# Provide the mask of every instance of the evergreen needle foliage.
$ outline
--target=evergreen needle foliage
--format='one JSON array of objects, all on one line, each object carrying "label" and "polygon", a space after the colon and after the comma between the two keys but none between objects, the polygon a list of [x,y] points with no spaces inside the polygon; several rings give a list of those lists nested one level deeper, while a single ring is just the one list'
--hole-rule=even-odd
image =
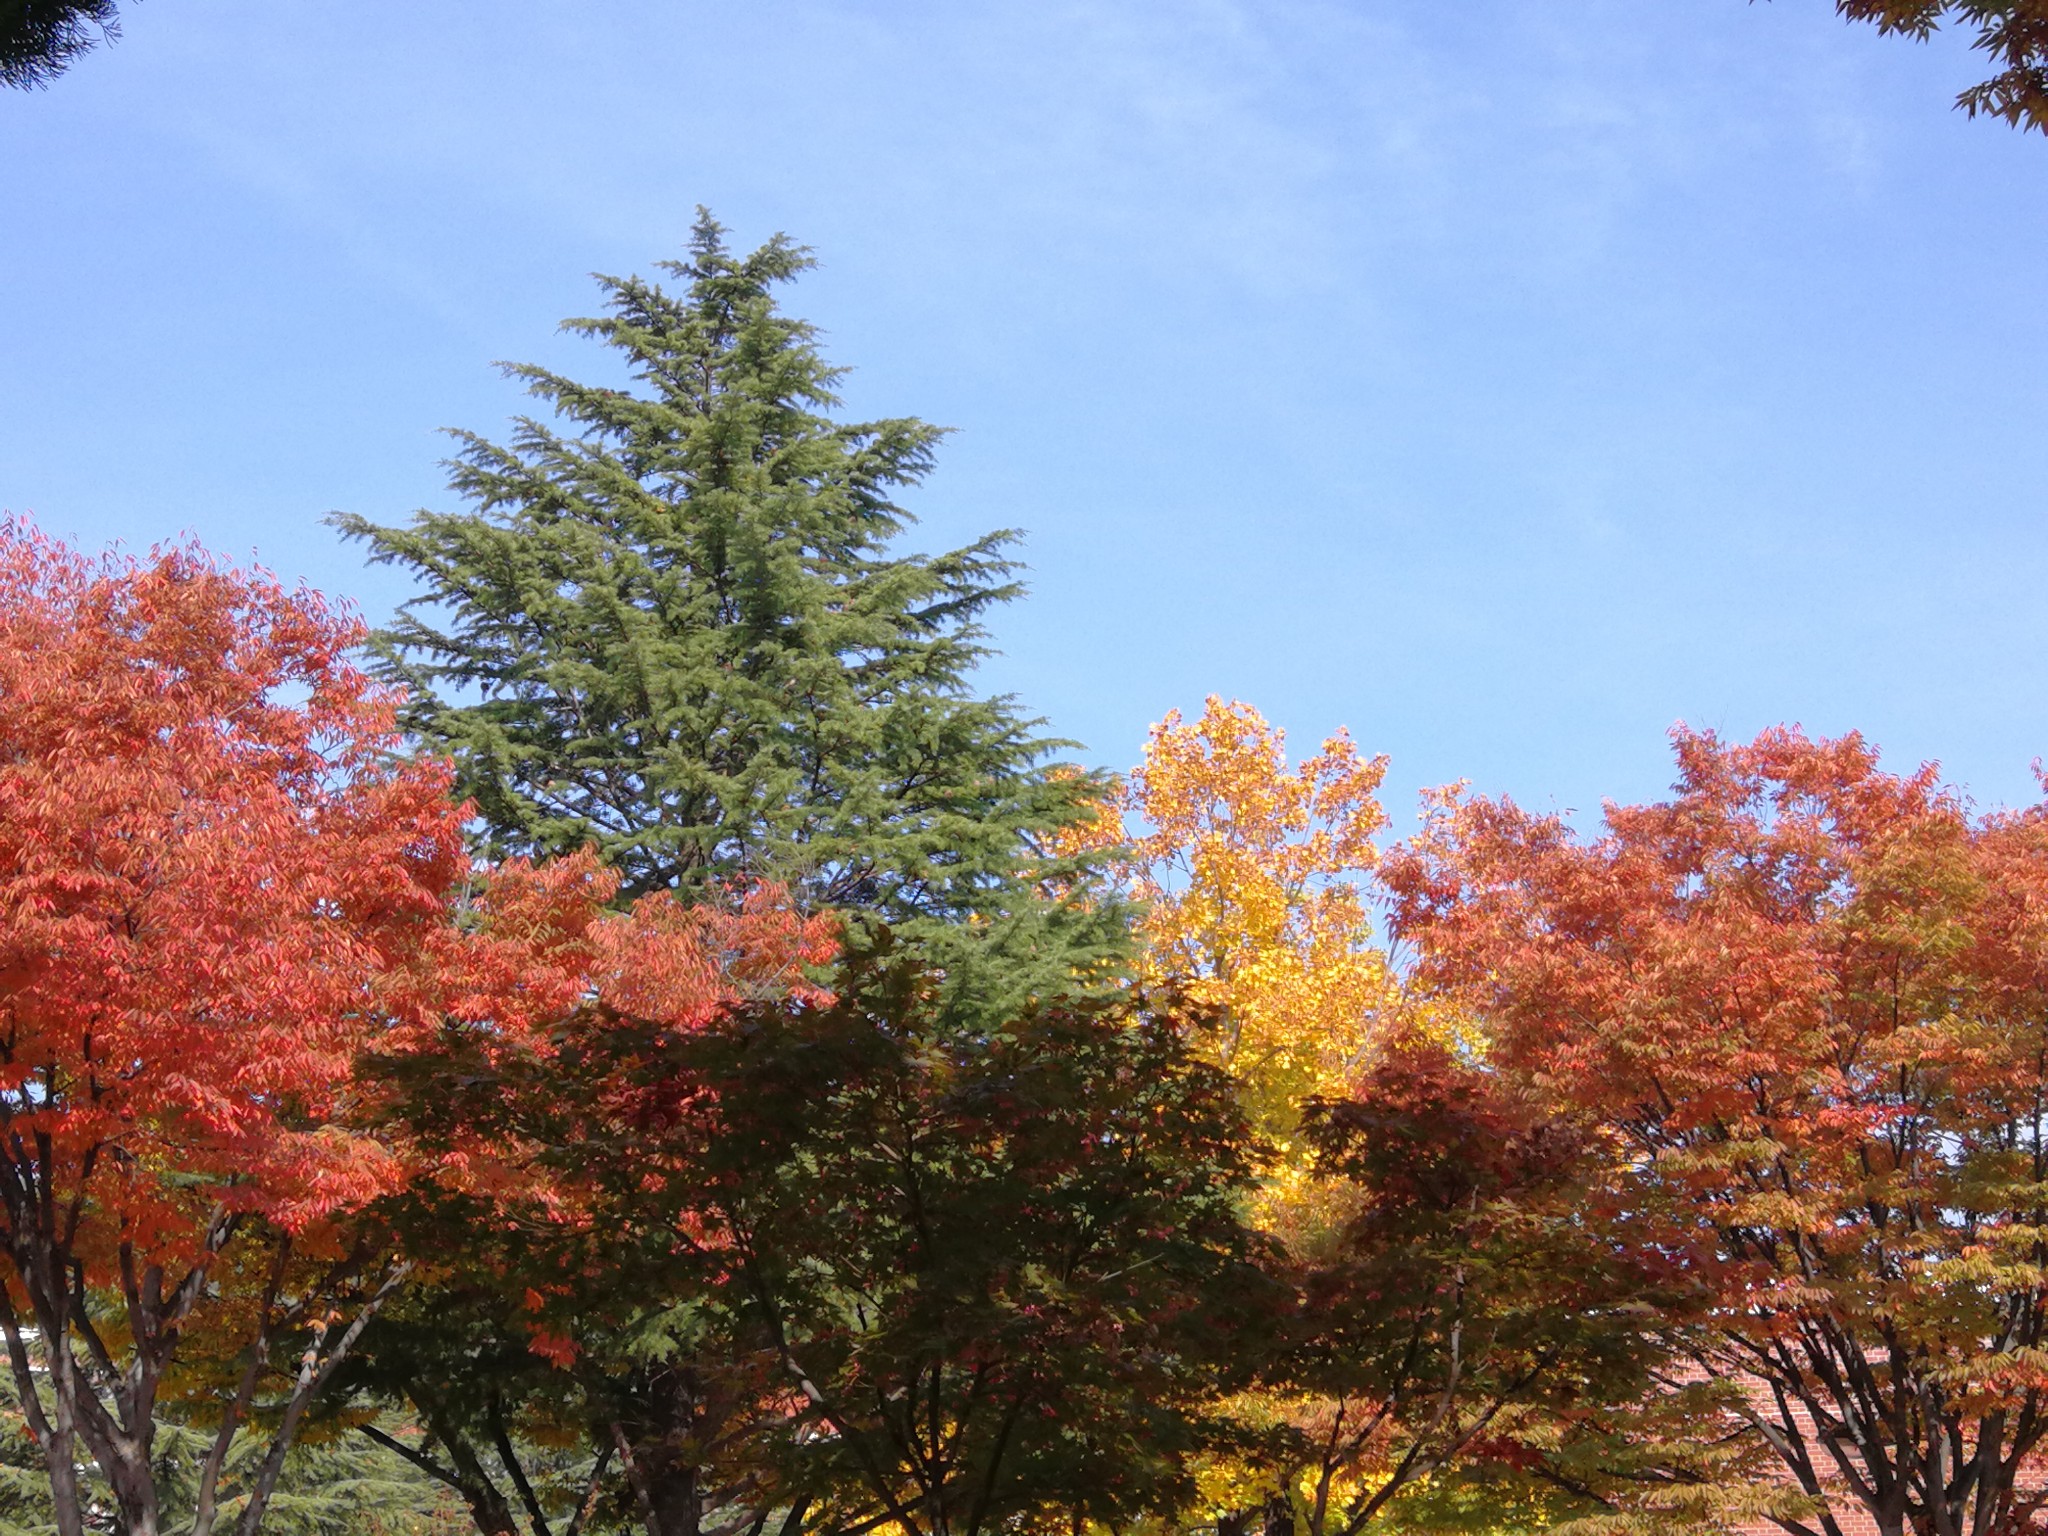
[{"label": "evergreen needle foliage", "polygon": [[[344,1432],[301,1441],[292,1448],[261,1526],[266,1536],[463,1536],[473,1528],[459,1502],[398,1455],[358,1435]],[[31,1440],[14,1385],[0,1376],[0,1536],[55,1536],[58,1525],[41,1456]],[[173,1415],[161,1424],[151,1455],[163,1497],[162,1526],[169,1533],[190,1529],[198,1468],[213,1440],[213,1425]],[[238,1513],[268,1445],[267,1435],[238,1435],[228,1455],[222,1495],[230,1521]],[[117,1502],[89,1461],[79,1468],[87,1490],[87,1528],[95,1532],[119,1529]]]},{"label": "evergreen needle foliage", "polygon": [[117,7],[114,0],[0,0],[0,86],[24,89],[44,86],[103,38],[118,37]]},{"label": "evergreen needle foliage", "polygon": [[427,588],[375,642],[390,673],[413,691],[409,728],[454,759],[495,854],[557,854],[593,843],[622,876],[621,900],[666,887],[687,893],[734,878],[782,881],[818,905],[872,910],[892,920],[986,918],[1010,907],[1034,837],[1073,821],[1093,781],[1047,771],[1044,754],[1067,744],[1041,739],[1008,698],[977,698],[968,682],[985,650],[981,616],[1018,593],[1006,531],[937,557],[890,552],[911,516],[893,499],[928,473],[942,430],[910,417],[849,424],[834,418],[841,370],[824,361],[813,326],[780,313],[773,290],[814,265],[807,251],[779,236],[744,258],[729,253],[722,228],[701,210],[687,261],[662,264],[682,292],[640,279],[603,278],[609,313],[564,324],[624,355],[636,388],[589,386],[536,366],[511,366],[557,420],[522,419],[508,447],[462,432],[451,483],[472,505],[462,512],[422,512],[404,529],[341,516],[339,526]]}]

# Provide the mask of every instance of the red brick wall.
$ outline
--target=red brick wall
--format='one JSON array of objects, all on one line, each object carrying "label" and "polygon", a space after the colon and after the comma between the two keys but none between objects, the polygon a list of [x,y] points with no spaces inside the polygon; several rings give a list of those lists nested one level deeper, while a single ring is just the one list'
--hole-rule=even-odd
[{"label": "red brick wall", "polygon": [[[1838,1489],[1829,1500],[1829,1510],[1844,1536],[1879,1536],[1877,1523],[1853,1494]],[[1826,1488],[1832,1463],[1810,1415],[1803,1406],[1794,1404],[1794,1418]],[[1768,1386],[1759,1380],[1748,1384],[1752,1400],[1767,1417],[1776,1418],[1777,1406]],[[1740,1536],[1784,1536],[1783,1528],[1768,1520],[1734,1527]],[[2048,1467],[2039,1466],[2037,1458],[2029,1458],[2028,1466],[2037,1476],[2048,1474]],[[1816,1515],[1803,1522],[1816,1531],[1824,1529]],[[1688,1369],[1684,1379],[1705,1380],[1704,1373]],[[1783,1471],[1783,1480],[1790,1482],[1790,1471]]]},{"label": "red brick wall", "polygon": [[[1829,1509],[1844,1536],[1880,1536],[1875,1520],[1852,1494],[1842,1490],[1829,1499]],[[1826,1484],[1827,1454],[1811,1416],[1804,1407],[1794,1404],[1793,1414],[1816,1465]],[[1765,1415],[1775,1417],[1777,1410],[1775,1401],[1767,1385],[1755,1380],[1748,1388],[1750,1398]],[[1783,1528],[1769,1520],[1735,1527],[1740,1536],[1784,1536]],[[1705,1380],[1705,1374],[1688,1368],[1683,1379]],[[1816,1515],[1804,1523],[1817,1530],[1824,1529]],[[1787,1470],[1783,1475],[1785,1481],[1791,1481]]]}]

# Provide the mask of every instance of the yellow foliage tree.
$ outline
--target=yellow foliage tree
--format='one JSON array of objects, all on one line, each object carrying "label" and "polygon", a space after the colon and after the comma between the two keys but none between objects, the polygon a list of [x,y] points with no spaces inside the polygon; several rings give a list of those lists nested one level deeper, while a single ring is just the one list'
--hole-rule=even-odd
[{"label": "yellow foliage tree", "polygon": [[[1121,847],[1127,887],[1141,902],[1142,966],[1147,981],[1172,983],[1215,1012],[1220,1026],[1209,1041],[1214,1060],[1235,1078],[1244,1106],[1276,1150],[1254,1216],[1287,1247],[1311,1263],[1351,1210],[1345,1183],[1311,1177],[1309,1150],[1299,1137],[1304,1099],[1344,1095],[1400,1009],[1410,1009],[1372,925],[1366,895],[1387,820],[1377,797],[1387,767],[1385,757],[1365,758],[1342,730],[1290,768],[1284,734],[1248,705],[1211,696],[1194,722],[1174,712],[1152,730],[1143,759],[1091,827],[1072,830],[1062,852]],[[1403,1449],[1397,1426],[1323,1470],[1309,1448],[1321,1446],[1333,1457],[1343,1424],[1371,1414],[1371,1404],[1271,1389],[1244,1394],[1231,1405],[1234,1418],[1255,1436],[1291,1426],[1304,1458],[1294,1465],[1260,1456],[1211,1458],[1199,1472],[1208,1518],[1219,1532],[1323,1531],[1314,1511],[1386,1476]],[[1435,1523],[1491,1530],[1514,1517],[1504,1506],[1487,1514],[1421,1507],[1457,1496],[1419,1486],[1378,1529]],[[1435,1034],[1456,1034],[1452,1022],[1409,1019]]]},{"label": "yellow foliage tree", "polygon": [[1298,1124],[1300,1101],[1312,1094],[1338,1091],[1369,1049],[1373,1030],[1394,991],[1385,954],[1376,941],[1359,884],[1378,860],[1374,840],[1387,824],[1377,797],[1387,760],[1363,757],[1341,730],[1290,771],[1283,734],[1249,705],[1210,697],[1199,720],[1189,723],[1174,711],[1151,732],[1143,763],[1129,775],[1120,809],[1141,821],[1127,839],[1134,892],[1144,900],[1144,964],[1152,979],[1171,979],[1217,1012],[1216,1059],[1242,1086],[1245,1103],[1260,1127],[1285,1145]]}]

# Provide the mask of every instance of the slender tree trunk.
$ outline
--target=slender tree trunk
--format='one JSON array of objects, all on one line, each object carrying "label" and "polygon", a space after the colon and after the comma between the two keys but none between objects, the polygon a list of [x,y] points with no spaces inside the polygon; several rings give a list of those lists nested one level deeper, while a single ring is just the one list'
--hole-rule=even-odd
[{"label": "slender tree trunk", "polygon": [[[448,1468],[431,1471],[461,1495],[481,1536],[519,1536],[519,1527],[509,1498],[503,1493],[485,1465],[481,1450],[446,1412],[427,1384],[416,1379],[406,1391],[433,1443],[438,1444],[448,1461]],[[378,1433],[374,1438],[396,1449],[405,1449]],[[412,1457],[422,1465],[429,1465],[418,1457]]]},{"label": "slender tree trunk", "polygon": [[82,1536],[84,1515],[79,1496],[76,1463],[76,1437],[66,1402],[55,1397],[47,1412],[42,1400],[34,1366],[18,1318],[4,1287],[0,1285],[0,1332],[4,1332],[10,1367],[26,1423],[45,1464],[58,1536]]},{"label": "slender tree trunk", "polygon": [[289,1237],[278,1244],[258,1311],[257,1330],[234,1397],[223,1406],[221,1420],[199,1476],[190,1536],[212,1536],[217,1513],[218,1487],[229,1450],[253,1399],[269,1357],[273,1312],[292,1247]]},{"label": "slender tree trunk", "polygon": [[[461,1497],[480,1536],[518,1536],[508,1501],[500,1494],[465,1441],[450,1442],[446,1434],[434,1428],[434,1416],[421,1406],[424,1393],[410,1389],[407,1394],[420,1412],[432,1441],[440,1444],[454,1466],[445,1465],[426,1452],[409,1446],[371,1425],[359,1426],[359,1432],[375,1443],[406,1460]],[[594,1500],[594,1488],[586,1500]]]},{"label": "slender tree trunk", "polygon": [[54,1406],[55,1422],[44,1446],[44,1455],[59,1536],[82,1536],[84,1528],[84,1511],[80,1493],[76,1458],[77,1440],[67,1406],[59,1400]]},{"label": "slender tree trunk", "polygon": [[[97,1402],[81,1401],[93,1389],[83,1381],[71,1348],[68,1321],[68,1296],[53,1298],[46,1293],[38,1298],[31,1275],[23,1274],[32,1304],[37,1302],[37,1320],[52,1403],[54,1427],[53,1445],[62,1447],[61,1466],[56,1455],[49,1458],[54,1497],[62,1486],[64,1502],[69,1504],[78,1523],[72,1530],[82,1531],[85,1505],[79,1489],[76,1457],[82,1439],[102,1472],[108,1472],[114,1456],[102,1423],[100,1433],[94,1435],[84,1421],[89,1413],[100,1408]],[[126,1502],[118,1485],[115,1490],[126,1514]],[[63,1514],[60,1506],[59,1523],[63,1528]]]},{"label": "slender tree trunk", "polygon": [[648,1536],[662,1536],[658,1515],[649,1483],[622,1425],[615,1420],[610,1426],[613,1442],[619,1453],[626,1478],[633,1493]]},{"label": "slender tree trunk", "polygon": [[612,1446],[605,1446],[599,1451],[586,1483],[584,1493],[567,1526],[565,1536],[578,1536],[597,1505],[605,1472],[614,1453]]},{"label": "slender tree trunk", "polygon": [[330,1344],[330,1324],[316,1326],[303,1354],[293,1391],[234,1531],[237,1536],[257,1536],[285,1459],[294,1441],[305,1411],[345,1359],[381,1307],[401,1285],[413,1267],[410,1260],[390,1268],[378,1289],[362,1304],[350,1325]]},{"label": "slender tree trunk", "polygon": [[46,1466],[58,1536],[83,1536],[84,1522],[72,1445],[67,1441],[60,1456],[53,1447],[46,1455]]}]

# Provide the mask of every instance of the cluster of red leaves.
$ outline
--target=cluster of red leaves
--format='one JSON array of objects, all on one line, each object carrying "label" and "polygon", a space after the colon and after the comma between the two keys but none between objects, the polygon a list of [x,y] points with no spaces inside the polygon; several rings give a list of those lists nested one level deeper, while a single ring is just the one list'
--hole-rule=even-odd
[{"label": "cluster of red leaves", "polygon": [[[483,974],[446,1018],[466,1028],[418,1047],[469,1085],[444,1103],[414,1160],[445,1189],[486,1201],[509,1231],[538,1219],[556,1232],[616,1230],[622,1204],[666,1209],[655,1196],[665,1179],[685,1179],[706,1124],[701,1086],[674,1058],[676,1044],[738,1004],[771,998],[822,1006],[831,996],[810,978],[839,952],[836,917],[802,912],[779,884],[753,885],[720,902],[684,903],[665,891],[643,897],[624,913],[605,909],[617,881],[585,853],[537,867],[517,863],[494,871],[472,903],[478,926],[453,935],[433,968],[443,978]],[[508,1003],[535,953],[549,952],[574,986],[546,998],[536,988]]]},{"label": "cluster of red leaves", "polygon": [[1665,804],[1608,808],[1606,835],[1581,841],[1557,818],[1530,815],[1508,802],[1446,798],[1424,836],[1386,862],[1397,931],[1417,946],[1420,979],[1456,996],[1488,1022],[1494,1068],[1540,1086],[1613,1146],[1604,1213],[1632,1244],[1682,1258],[1702,1283],[1712,1315],[1760,1369],[1807,1370],[1782,1351],[1789,1340],[1825,1338],[1853,1372],[1864,1358],[1893,1360],[1872,1391],[1906,1391],[1909,1371],[1940,1382],[1959,1412],[1976,1413],[2048,1387],[2040,1344],[2048,1315],[2048,1145],[2048,814],[2039,809],[1979,818],[1939,786],[1934,770],[1888,775],[1859,737],[1821,743],[1778,729],[1745,746],[1681,732],[1677,794]]},{"label": "cluster of red leaves", "polygon": [[56,1214],[63,1241],[94,1267],[122,1246],[168,1268],[192,1260],[213,1210],[242,1210],[295,1232],[378,1197],[418,1170],[404,1148],[363,1130],[361,1058],[430,1047],[454,1021],[496,1051],[551,1051],[565,1020],[601,1007],[685,1028],[760,988],[802,985],[801,966],[830,952],[830,930],[763,890],[731,910],[688,909],[659,896],[622,915],[606,912],[616,884],[590,857],[473,870],[444,764],[402,756],[392,698],[348,660],[362,629],[313,594],[223,566],[193,547],[158,550],[145,561],[84,558],[23,525],[0,527],[0,1130],[0,1179],[13,1225]]},{"label": "cluster of red leaves", "polygon": [[77,1202],[84,1249],[111,1236],[175,1250],[217,1200],[295,1228],[387,1188],[398,1168],[380,1145],[332,1130],[367,1034],[393,1026],[379,989],[414,972],[465,870],[459,818],[441,766],[395,760],[392,702],[344,659],[359,631],[308,593],[222,568],[194,549],[160,551],[147,562],[84,559],[27,528],[0,529],[0,1108],[10,1192]]},{"label": "cluster of red leaves", "polygon": [[1392,1036],[1353,1084],[1352,1096],[1311,1106],[1309,1138],[1327,1172],[1341,1172],[1361,1197],[1362,1209],[1372,1220],[1441,1216],[1504,1200],[1530,1201],[1569,1188],[1587,1148],[1578,1127],[1548,1116],[1542,1100],[1471,1061],[1440,1040],[1409,1031]]},{"label": "cluster of red leaves", "polygon": [[609,1322],[625,1264],[663,1266],[663,1255],[686,1251],[717,1266],[728,1241],[700,1211],[706,1144],[720,1122],[720,1104],[686,1056],[689,1039],[741,1003],[769,999],[799,1006],[827,1006],[833,998],[810,978],[838,954],[837,919],[802,912],[779,885],[754,885],[725,902],[685,904],[664,891],[642,898],[629,911],[596,915],[578,900],[547,912],[560,889],[553,872],[569,865],[607,899],[615,883],[580,857],[535,870],[520,866],[492,881],[477,905],[492,908],[482,931],[489,942],[531,946],[545,938],[571,959],[582,986],[567,1005],[536,1016],[535,1027],[507,1031],[487,1019],[473,1029],[456,1020],[418,1048],[390,1088],[398,1097],[389,1123],[408,1126],[407,1147],[430,1214],[412,1238],[431,1267],[452,1263],[522,1299],[529,1348],[562,1367],[577,1359],[594,1316]]}]

